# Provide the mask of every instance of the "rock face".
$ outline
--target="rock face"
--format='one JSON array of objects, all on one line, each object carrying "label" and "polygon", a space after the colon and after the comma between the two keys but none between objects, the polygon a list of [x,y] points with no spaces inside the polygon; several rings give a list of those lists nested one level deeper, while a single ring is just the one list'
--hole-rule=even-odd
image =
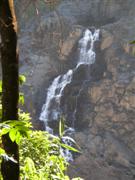
[{"label": "rock face", "polygon": [[[87,27],[95,26],[100,27],[101,31],[100,43],[97,44],[97,57],[96,62],[91,69],[91,79],[80,95],[79,99],[77,117],[75,124],[76,130],[74,137],[82,150],[82,154],[75,156],[75,160],[69,169],[69,173],[71,177],[76,176],[80,176],[87,180],[135,180],[135,90],[135,46],[128,43],[135,38],[135,0],[80,0],[65,0],[60,3],[55,10],[50,12],[41,10],[42,16],[35,16],[34,21],[30,19],[21,33],[19,42],[20,46],[20,56],[21,64],[20,72],[26,74],[27,78],[27,82],[23,89],[26,95],[26,108],[32,113],[33,123],[36,128],[42,128],[43,125],[39,123],[38,119],[41,108],[45,100],[46,92],[49,85],[56,76],[65,72],[70,68],[74,67],[77,60],[77,45],[78,41],[82,35],[82,31]],[[73,96],[79,87],[72,85],[70,97],[71,102],[67,102],[71,108]]]}]

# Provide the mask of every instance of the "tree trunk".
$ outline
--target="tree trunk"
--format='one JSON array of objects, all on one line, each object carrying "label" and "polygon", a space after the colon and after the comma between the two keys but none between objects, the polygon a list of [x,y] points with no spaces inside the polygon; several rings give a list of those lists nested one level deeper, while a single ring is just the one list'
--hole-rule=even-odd
[{"label": "tree trunk", "polygon": [[[2,74],[2,82],[3,86],[2,103],[3,110],[2,115],[2,121],[13,120],[18,120],[18,99],[19,95],[18,74],[18,64],[17,43],[17,23],[14,10],[14,5],[13,0],[0,0],[0,22],[1,44],[1,52]],[[13,157],[15,161],[12,161],[4,157],[1,166],[2,175],[4,180],[18,180],[19,178],[19,162],[18,147],[16,143],[11,142],[11,141],[8,135],[4,135],[2,138],[3,147],[8,155]]]}]

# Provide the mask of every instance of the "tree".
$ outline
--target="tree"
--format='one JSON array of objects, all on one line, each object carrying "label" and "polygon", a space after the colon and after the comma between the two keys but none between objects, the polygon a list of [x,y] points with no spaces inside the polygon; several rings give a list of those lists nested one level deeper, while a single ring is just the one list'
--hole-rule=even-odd
[{"label": "tree", "polygon": [[[13,120],[18,120],[18,99],[19,95],[18,70],[18,63],[17,42],[17,23],[15,15],[14,7],[14,3],[13,0],[0,0],[0,23],[1,45],[1,53],[2,75],[2,93],[3,91],[2,98],[2,105],[3,109],[2,114],[2,121]],[[19,178],[19,162],[18,147],[16,143],[11,141],[8,134],[7,135],[3,135],[2,139],[2,143],[5,150],[5,151],[8,155],[13,157],[13,160],[3,157],[2,165],[1,166],[2,175],[4,180],[18,180]]]},{"label": "tree", "polygon": [[[2,75],[2,122],[7,122],[9,120],[15,123],[15,122],[19,120],[18,115],[18,110],[19,88],[19,83],[18,62],[17,41],[17,24],[14,7],[14,0],[0,0],[0,34],[1,38],[0,51],[1,55]],[[4,180],[19,180],[19,174],[20,170],[19,161],[19,152],[18,150],[19,148],[16,142],[10,137],[10,133],[6,132],[2,137],[2,141],[3,147],[7,155],[4,155],[2,160],[1,169],[2,175]],[[51,4],[55,2],[55,0],[45,0],[45,3],[49,3]],[[32,2],[35,1],[34,6],[36,9],[36,1],[39,1],[37,0],[31,0]],[[61,172],[63,173],[61,167],[58,167]],[[21,121],[20,119],[19,124]]]}]

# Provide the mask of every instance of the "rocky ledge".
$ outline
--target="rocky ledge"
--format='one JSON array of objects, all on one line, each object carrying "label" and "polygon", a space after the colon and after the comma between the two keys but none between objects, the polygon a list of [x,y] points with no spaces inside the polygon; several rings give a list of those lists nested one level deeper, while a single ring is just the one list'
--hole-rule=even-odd
[{"label": "rocky ledge", "polygon": [[97,48],[97,57],[96,62],[92,70],[92,79],[84,90],[80,95],[81,103],[78,107],[78,113],[76,123],[76,131],[75,138],[82,150],[81,155],[75,155],[75,159],[69,169],[70,176],[80,176],[87,180],[135,180],[135,102],[135,46],[128,43],[135,38],[135,1],[133,0],[119,0],[84,0],[68,1],[61,2],[54,11],[44,13],[43,8],[41,11],[42,16],[35,16],[34,20],[30,19],[26,24],[20,34],[20,72],[26,74],[27,78],[27,82],[23,88],[26,95],[26,102],[25,109],[28,109],[32,114],[34,127],[41,129],[43,125],[39,123],[38,119],[41,108],[45,100],[46,92],[49,85],[56,76],[67,71],[68,69],[73,67],[77,59],[77,43],[82,34],[83,29],[93,26],[100,27],[101,31],[100,43]]}]

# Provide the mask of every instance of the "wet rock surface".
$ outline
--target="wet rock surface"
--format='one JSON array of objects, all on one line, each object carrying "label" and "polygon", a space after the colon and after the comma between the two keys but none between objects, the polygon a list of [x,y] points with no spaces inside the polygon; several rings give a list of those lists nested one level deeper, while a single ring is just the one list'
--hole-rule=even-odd
[{"label": "wet rock surface", "polygon": [[[86,179],[90,180],[93,179],[99,180],[102,179],[135,179],[135,169],[134,164],[135,148],[134,144],[135,138],[134,132],[135,130],[134,117],[135,113],[135,109],[134,105],[135,101],[134,97],[135,97],[134,91],[135,85],[135,59],[131,51],[126,51],[123,47],[124,43],[122,42],[125,41],[130,42],[130,38],[134,37],[134,35],[129,36],[131,34],[127,31],[125,38],[122,31],[126,28],[125,22],[122,26],[122,20],[109,26],[104,26],[102,31],[101,50],[104,54],[102,58],[106,61],[103,62],[106,64],[103,75],[101,79],[96,81],[91,81],[88,90],[87,98],[89,98],[89,103],[85,108],[83,112],[83,117],[81,122],[80,118],[78,124],[79,124],[78,131],[75,136],[76,141],[78,142],[82,149],[83,153],[75,159],[75,162],[71,165],[70,174],[79,174]],[[87,122],[84,131],[80,128],[83,126],[84,122]],[[132,26],[128,26],[128,30],[133,28]],[[75,164],[78,168],[73,168]],[[132,19],[132,23],[135,21]],[[131,49],[133,47],[129,45]],[[80,132],[79,127],[81,130]]]},{"label": "wet rock surface", "polygon": [[[74,136],[77,142],[80,146],[83,154],[75,155],[75,160],[71,165],[69,169],[69,173],[71,177],[76,176],[80,176],[87,180],[135,180],[135,46],[128,43],[135,38],[135,17],[134,0],[119,0],[97,0],[71,1],[64,1],[57,7],[57,11],[45,12],[42,11],[42,16],[35,17],[34,21],[28,21],[20,35],[19,43],[20,47],[20,72],[27,76],[27,81],[23,88],[26,98],[25,109],[31,112],[35,128],[44,129],[44,124],[38,121],[42,106],[45,101],[47,89],[55,77],[60,74],[67,72],[68,69],[74,67],[78,59],[78,41],[82,35],[83,30],[87,27],[95,26],[101,29],[100,41],[97,45],[96,50],[97,55],[96,62],[91,68],[90,73],[90,78],[87,82],[78,99],[76,119],[75,124],[76,132]],[[76,95],[80,87],[81,81],[78,80],[87,75],[83,72],[83,66],[79,71],[80,76],[74,77],[75,79],[71,86],[66,88],[64,94],[66,95],[62,102],[67,104],[68,113],[74,110]]]}]

